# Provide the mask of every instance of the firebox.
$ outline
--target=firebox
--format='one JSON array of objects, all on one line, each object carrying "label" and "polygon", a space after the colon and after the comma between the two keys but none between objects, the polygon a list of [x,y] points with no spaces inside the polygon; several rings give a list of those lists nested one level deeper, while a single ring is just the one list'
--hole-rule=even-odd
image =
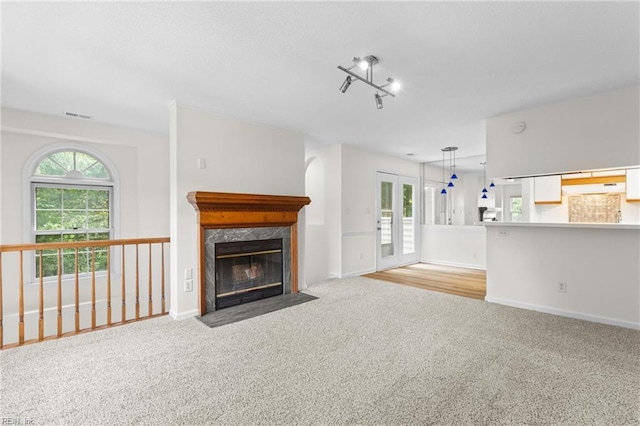
[{"label": "firebox", "polygon": [[215,243],[215,310],[220,309],[264,298],[283,294],[284,290],[283,281],[283,239],[274,239]]}]

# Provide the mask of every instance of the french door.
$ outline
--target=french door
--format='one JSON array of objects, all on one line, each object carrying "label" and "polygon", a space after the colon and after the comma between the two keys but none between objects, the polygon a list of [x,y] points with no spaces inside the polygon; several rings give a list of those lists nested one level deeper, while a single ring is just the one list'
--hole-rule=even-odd
[{"label": "french door", "polygon": [[378,172],[377,179],[377,263],[376,267],[377,271],[419,262],[418,219],[417,178],[413,178]]}]

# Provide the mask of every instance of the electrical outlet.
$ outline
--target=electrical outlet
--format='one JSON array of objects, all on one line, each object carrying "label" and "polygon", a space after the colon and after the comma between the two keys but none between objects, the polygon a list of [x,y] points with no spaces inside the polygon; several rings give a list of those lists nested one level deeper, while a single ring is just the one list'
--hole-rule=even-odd
[{"label": "electrical outlet", "polygon": [[187,292],[192,292],[193,290],[193,280],[188,279],[190,280],[184,280],[184,291]]},{"label": "electrical outlet", "polygon": [[509,235],[509,231],[507,230],[499,230],[497,235],[500,237],[508,237]]},{"label": "electrical outlet", "polygon": [[567,291],[567,282],[565,281],[559,281],[558,284],[558,292],[562,293],[566,293]]}]

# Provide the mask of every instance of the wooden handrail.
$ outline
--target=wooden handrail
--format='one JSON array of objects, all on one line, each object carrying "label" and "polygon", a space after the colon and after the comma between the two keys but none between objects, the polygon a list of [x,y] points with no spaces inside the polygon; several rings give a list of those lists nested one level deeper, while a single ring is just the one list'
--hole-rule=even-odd
[{"label": "wooden handrail", "polygon": [[152,238],[124,239],[106,240],[97,240],[77,242],[38,243],[0,245],[0,252],[31,251],[64,248],[85,248],[111,246],[156,243],[170,243],[170,237],[154,237]]},{"label": "wooden handrail", "polygon": [[[170,237],[153,237],[110,240],[97,240],[77,242],[35,243],[0,245],[0,349],[53,339],[167,314],[165,303],[165,244],[170,242]],[[121,294],[117,296],[112,294],[111,268],[112,264],[112,250],[121,250]],[[25,278],[26,258],[30,262],[35,262],[35,272],[37,280],[35,291],[26,291]],[[112,295],[122,299],[120,320],[112,318]],[[7,318],[16,318],[17,331],[7,343]],[[63,256],[72,256],[73,268],[65,274],[63,264]],[[69,303],[63,306],[63,276],[69,278],[67,298]],[[7,255],[17,257],[14,268],[10,267],[9,278],[3,276],[7,271]],[[45,257],[52,261],[48,265],[56,268],[54,273],[45,278]],[[134,301],[135,314],[127,318],[127,296],[131,305]],[[56,288],[51,292],[45,291],[46,278]],[[154,295],[160,302],[160,312],[154,312]],[[97,275],[98,253],[101,257],[99,269],[105,274]],[[147,276],[146,286],[139,281],[146,270]],[[7,309],[7,299],[15,301],[14,308]],[[145,255],[146,250],[140,250],[140,244],[148,245],[148,259]],[[130,271],[126,271],[127,256],[133,265]],[[81,312],[80,305],[89,304],[89,311]],[[97,300],[99,292],[106,292],[106,299]],[[25,305],[34,306],[35,310],[25,311]],[[64,327],[63,316],[69,318],[68,325]],[[152,250],[155,243],[160,245],[159,251]],[[25,257],[25,252],[33,252],[33,257]],[[126,275],[132,275],[133,282],[126,279]],[[126,250],[127,246],[135,246],[135,250]],[[5,293],[9,287],[16,293]],[[140,303],[144,294],[147,303]],[[63,308],[71,311],[64,315]],[[31,330],[36,330],[27,332],[26,322]],[[159,263],[161,270],[154,269]],[[125,284],[129,281],[131,289]],[[8,255],[11,251],[17,255]],[[47,318],[55,319],[52,323]],[[81,269],[80,260],[84,263]],[[145,269],[144,262],[148,262]]]}]

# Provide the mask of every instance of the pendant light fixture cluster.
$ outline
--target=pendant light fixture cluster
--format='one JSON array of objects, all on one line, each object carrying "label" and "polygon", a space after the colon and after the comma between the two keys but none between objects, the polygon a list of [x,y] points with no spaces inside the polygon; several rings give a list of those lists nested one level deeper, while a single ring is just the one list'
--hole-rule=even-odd
[{"label": "pendant light fixture cluster", "polygon": [[[446,187],[451,188],[455,186],[453,182],[454,180],[458,179],[458,178],[455,172],[455,151],[459,148],[455,146],[451,146],[449,147],[441,148],[443,155],[443,185],[445,182],[445,152],[449,152],[449,177],[450,175],[449,181]],[[444,187],[440,193],[444,195],[448,193]]]},{"label": "pendant light fixture cluster", "polygon": [[[348,75],[340,88],[341,93],[345,93],[354,80],[359,80],[375,88],[377,91],[374,96],[375,103],[378,110],[383,108],[382,98],[386,96],[395,97],[395,93],[400,89],[400,83],[391,78],[387,78],[385,83],[381,85],[375,84],[373,81],[373,66],[379,62],[378,58],[372,55],[370,55],[361,60],[358,56],[353,58],[353,65],[347,68],[340,66],[337,68],[348,74]],[[352,71],[353,68],[358,68],[365,74],[362,76]]]}]

